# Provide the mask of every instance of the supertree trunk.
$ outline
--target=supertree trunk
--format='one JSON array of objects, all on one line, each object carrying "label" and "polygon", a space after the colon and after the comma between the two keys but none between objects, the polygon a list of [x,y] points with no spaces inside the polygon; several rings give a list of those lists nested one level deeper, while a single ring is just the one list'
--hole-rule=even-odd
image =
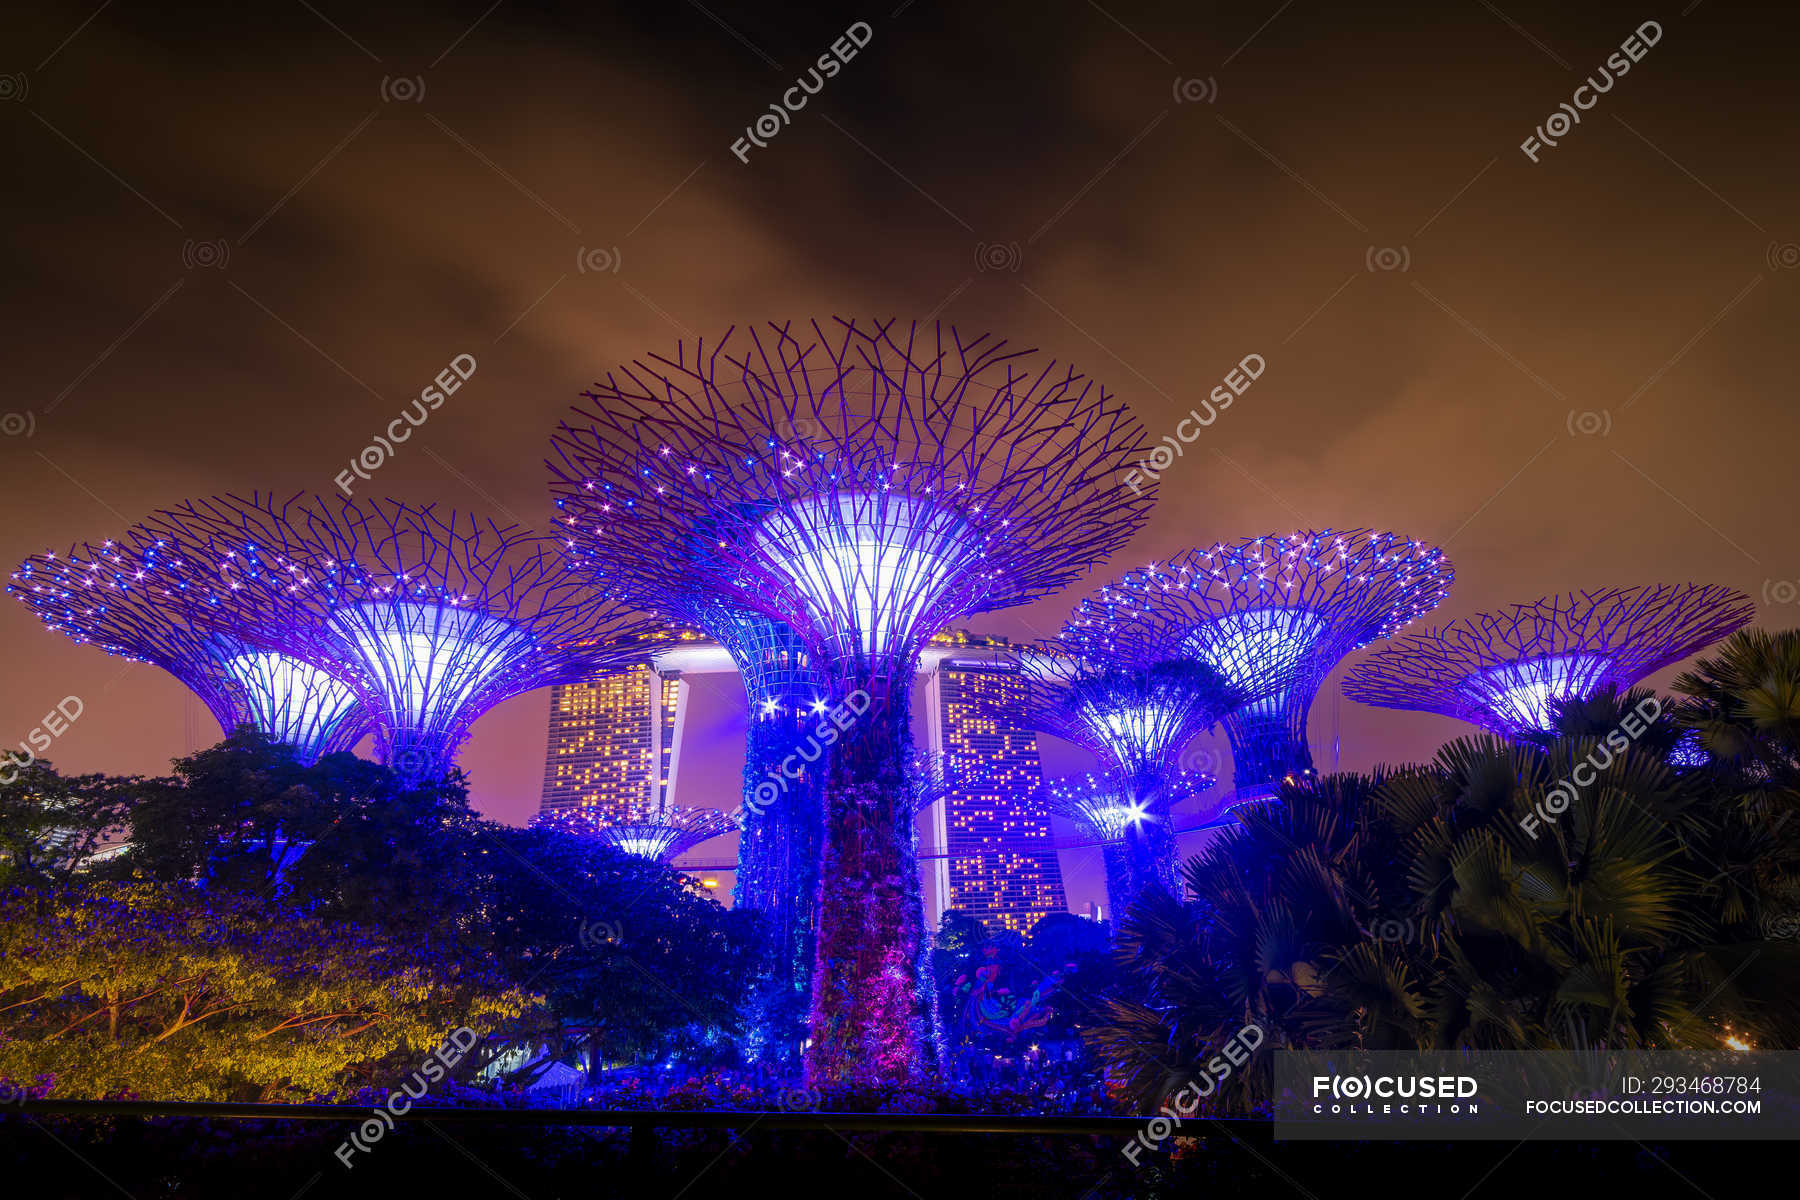
[{"label": "supertree trunk", "polygon": [[923,938],[923,905],[916,860],[906,684],[867,683],[873,703],[845,733],[832,760],[823,796],[824,825],[810,1045],[805,1059],[810,1085],[860,1087],[921,1081],[929,1063],[930,1004],[920,967]]},{"label": "supertree trunk", "polygon": [[1120,841],[1103,845],[1102,850],[1109,915],[1115,940],[1121,927],[1121,922],[1130,904],[1142,888],[1134,884],[1129,853],[1126,846]]},{"label": "supertree trunk", "polygon": [[1246,711],[1235,714],[1224,722],[1234,761],[1234,788],[1240,796],[1276,795],[1282,781],[1291,775],[1298,777],[1308,775],[1314,768],[1306,733],[1306,711],[1302,706],[1297,713],[1285,706],[1278,712]]},{"label": "supertree trunk", "polygon": [[1133,899],[1147,888],[1156,885],[1171,891],[1174,880],[1174,853],[1173,840],[1163,829],[1151,829],[1129,833],[1123,847],[1127,860],[1127,875]]},{"label": "supertree trunk", "polygon": [[746,1048],[752,1059],[794,1060],[806,1035],[816,948],[815,922],[821,847],[823,763],[805,763],[810,749],[794,720],[761,720],[753,716],[747,736],[742,837],[735,904],[763,914],[771,929],[766,973],[757,981],[747,1016]]},{"label": "supertree trunk", "polygon": [[[1175,834],[1170,806],[1162,799],[1153,799],[1144,805],[1145,819],[1128,824],[1123,840],[1108,846],[1105,851],[1109,896],[1118,917],[1122,917],[1126,907],[1152,885],[1178,895]],[[1119,883],[1115,895],[1115,877]],[[1129,799],[1135,804],[1136,796]]]}]

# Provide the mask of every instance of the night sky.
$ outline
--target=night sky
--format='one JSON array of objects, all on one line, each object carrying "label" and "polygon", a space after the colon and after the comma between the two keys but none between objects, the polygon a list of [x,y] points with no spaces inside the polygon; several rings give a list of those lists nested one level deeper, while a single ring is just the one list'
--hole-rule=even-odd
[{"label": "night sky", "polygon": [[[1800,178],[1792,12],[1715,0],[1663,7],[1532,3],[1156,5],[1137,2],[838,7],[728,4],[360,6],[333,2],[197,7],[22,3],[0,15],[0,124],[8,139],[0,460],[5,560],[115,535],[159,506],[224,491],[322,491],[456,354],[475,356],[479,370],[356,495],[388,495],[540,524],[549,510],[543,463],[549,433],[584,386],[619,362],[740,323],[819,316],[938,318],[1052,352],[1116,389],[1160,438],[1249,353],[1267,372],[1168,469],[1158,509],[1112,573],[1223,537],[1329,526],[1390,528],[1446,546],[1458,569],[1446,619],[1570,588],[1697,580],[1746,590],[1771,628],[1795,623],[1800,542],[1785,494],[1795,442],[1793,329],[1800,314]],[[75,647],[8,602],[0,743],[14,744],[69,694],[86,710],[49,756],[62,769],[151,773],[219,736],[206,711],[167,675]],[[506,703],[481,721],[462,758],[483,811],[519,822],[539,799],[547,702],[542,692]],[[1335,719],[1346,769],[1424,756],[1462,726],[1335,701],[1336,676],[1313,712],[1314,753],[1329,767]],[[858,20],[869,43],[744,163],[731,144]],[[703,687],[696,715],[716,751],[691,771],[686,802],[733,802],[741,746],[725,692]],[[1648,20],[1661,35],[1553,146],[1521,147]],[[962,623],[1017,638],[1049,634],[1078,592]]]}]

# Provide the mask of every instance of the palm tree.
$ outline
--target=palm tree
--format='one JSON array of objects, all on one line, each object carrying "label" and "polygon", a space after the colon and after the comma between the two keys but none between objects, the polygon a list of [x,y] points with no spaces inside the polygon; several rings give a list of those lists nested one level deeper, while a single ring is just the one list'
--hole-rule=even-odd
[{"label": "palm tree", "polygon": [[[1406,876],[1392,865],[1391,847],[1369,820],[1379,779],[1341,774],[1285,785],[1279,801],[1240,807],[1240,821],[1182,869],[1188,902],[1150,891],[1124,916],[1118,945],[1123,995],[1111,1003],[1092,1040],[1140,1104],[1152,1105],[1202,1075],[1203,1064],[1246,1026],[1256,1025],[1268,1046],[1399,1048],[1419,1045],[1423,1008],[1404,945]],[[1239,1072],[1219,1092],[1227,1108],[1251,1107],[1268,1099],[1269,1075],[1266,1068]]]},{"label": "palm tree", "polygon": [[1508,1049],[1667,1044],[1670,1035],[1694,1025],[1694,1015],[1667,997],[1671,950],[1694,942],[1704,930],[1693,910],[1700,882],[1686,866],[1670,820],[1685,804],[1680,782],[1650,749],[1618,751],[1594,738],[1559,738],[1543,750],[1482,736],[1451,742],[1428,769],[1395,775],[1384,788],[1379,807],[1409,850],[1409,873],[1427,972],[1431,1045]]},{"label": "palm tree", "polygon": [[1800,787],[1800,630],[1771,633],[1756,628],[1740,631],[1719,646],[1714,657],[1704,658],[1675,681],[1674,689],[1688,698],[1680,713],[1683,722],[1700,733],[1702,746],[1714,757],[1760,781],[1767,789],[1783,791],[1790,806]]},{"label": "palm tree", "polygon": [[[1800,987],[1800,945],[1768,938],[1752,918],[1773,901],[1754,865],[1779,830],[1756,824],[1712,770],[1675,772],[1666,761],[1670,730],[1626,740],[1604,736],[1650,693],[1627,692],[1568,713],[1565,733],[1539,746],[1479,736],[1451,742],[1431,764],[1363,776],[1341,775],[1284,785],[1279,802],[1242,809],[1242,821],[1184,867],[1187,900],[1147,895],[1126,914],[1118,948],[1124,985],[1091,1040],[1140,1103],[1151,1105],[1198,1076],[1203,1063],[1246,1024],[1258,1024],[1271,1047],[1547,1049],[1717,1047],[1730,1029],[1762,1046],[1797,1044],[1800,1021],[1789,999]],[[1266,1098],[1268,1075],[1248,1069],[1222,1089],[1220,1102],[1239,1111]]]}]

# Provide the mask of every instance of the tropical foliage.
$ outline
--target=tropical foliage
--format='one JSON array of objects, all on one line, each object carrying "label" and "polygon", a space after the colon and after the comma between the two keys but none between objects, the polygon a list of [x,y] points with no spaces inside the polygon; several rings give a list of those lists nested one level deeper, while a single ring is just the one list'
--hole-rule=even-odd
[{"label": "tropical foliage", "polygon": [[80,873],[94,866],[109,844],[109,836],[120,833],[139,780],[98,775],[62,776],[44,759],[14,767],[8,779],[0,779],[0,888],[67,884]]},{"label": "tropical foliage", "polygon": [[470,906],[457,918],[463,940],[487,953],[511,977],[540,995],[545,1003],[513,1029],[517,1040],[547,1049],[535,1070],[557,1060],[584,1068],[594,1082],[608,1063],[631,1062],[677,1054],[703,1061],[723,1039],[740,1032],[739,1015],[766,939],[756,913],[724,910],[691,880],[661,863],[622,853],[597,839],[546,829],[483,825],[471,845]]},{"label": "tropical foliage", "polygon": [[401,1077],[451,1030],[466,1024],[485,1039],[466,1064],[477,1068],[503,1053],[531,1078],[559,1060],[588,1069],[680,1051],[699,1056],[736,1031],[738,1005],[761,943],[753,915],[728,912],[671,867],[621,854],[588,837],[489,823],[470,811],[461,777],[409,790],[388,770],[344,753],[304,766],[285,748],[246,728],[214,747],[177,761],[169,778],[62,777],[43,762],[20,769],[0,797],[0,1083],[52,1076],[56,1096],[103,1096],[128,1091],[159,1099],[295,1099]]},{"label": "tropical foliage", "polygon": [[529,1007],[526,994],[465,954],[269,906],[250,897],[181,884],[102,884],[79,892],[14,890],[0,897],[0,1077],[22,1082],[50,1074],[57,1095],[99,1097],[139,1094],[161,1100],[306,1100],[390,1064],[398,1074],[461,1026],[481,1035]]},{"label": "tropical foliage", "polygon": [[[1538,747],[1479,736],[1453,741],[1427,766],[1306,780],[1285,787],[1278,802],[1238,810],[1242,819],[1184,867],[1185,895],[1149,894],[1127,915],[1118,945],[1124,985],[1092,1039],[1140,1103],[1153,1103],[1198,1075],[1199,1065],[1248,1023],[1260,1026],[1271,1046],[1319,1048],[1653,1048],[1721,1046],[1726,1039],[1793,1046],[1800,1030],[1790,998],[1800,987],[1800,945],[1769,934],[1793,909],[1785,823],[1795,804],[1796,722],[1784,714],[1800,664],[1791,645],[1742,635],[1676,686],[1688,695],[1632,739],[1617,734],[1630,714],[1656,710],[1649,692],[1599,696],[1564,710],[1559,735]],[[1672,767],[1668,757],[1685,725],[1699,728],[1714,761],[1698,770]],[[1267,1071],[1244,1071],[1223,1092],[1236,1107],[1266,1099]]]}]

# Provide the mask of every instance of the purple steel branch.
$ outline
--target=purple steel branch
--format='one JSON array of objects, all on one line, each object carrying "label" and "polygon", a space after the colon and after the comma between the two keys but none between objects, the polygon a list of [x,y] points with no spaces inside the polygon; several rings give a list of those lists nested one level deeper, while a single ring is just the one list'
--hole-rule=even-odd
[{"label": "purple steel branch", "polygon": [[700,591],[792,626],[838,699],[863,691],[873,703],[832,750],[825,792],[825,836],[809,1074],[822,1082],[889,1082],[917,1078],[923,1070],[931,988],[921,988],[922,916],[913,853],[908,713],[914,666],[925,641],[962,615],[1022,603],[1059,589],[1120,546],[1141,526],[1154,496],[1126,488],[1123,477],[1144,449],[1144,429],[1103,387],[1070,369],[985,335],[967,339],[941,324],[838,321],[769,325],[625,366],[587,393],[588,405],[557,434],[552,486],[570,542],[605,570],[617,593],[649,608]]},{"label": "purple steel branch", "polygon": [[1442,550],[1395,534],[1361,529],[1310,531],[1243,539],[1182,553],[1167,563],[1132,572],[1085,601],[1063,640],[1086,655],[1098,658],[1117,642],[1153,635],[1178,637],[1182,650],[1216,668],[1229,680],[1262,695],[1223,718],[1234,756],[1234,790],[1239,800],[1271,796],[1283,779],[1312,769],[1306,741],[1306,717],[1322,681],[1346,654],[1398,630],[1440,604],[1455,575]]},{"label": "purple steel branch", "polygon": [[1436,630],[1407,636],[1370,657],[1347,675],[1342,689],[1349,699],[1375,706],[1433,712],[1459,719],[1507,737],[1546,732],[1553,726],[1556,704],[1609,687],[1625,688],[1735,632],[1754,619],[1755,605],[1745,594],[1723,586],[1686,584],[1645,586],[1563,594],[1456,621]]},{"label": "purple steel branch", "polygon": [[1121,477],[1143,444],[1143,428],[1104,388],[1074,371],[985,335],[964,339],[944,325],[837,322],[772,326],[630,364],[585,394],[591,403],[557,434],[552,486],[569,536],[597,552],[613,580],[641,603],[661,602],[696,586],[795,627],[820,657],[865,672],[907,671],[917,646],[958,615],[1019,604],[1059,589],[1122,545],[1142,523],[1154,496],[1124,490]]},{"label": "purple steel branch", "polygon": [[558,539],[426,506],[387,501],[292,497],[284,501],[254,494],[193,501],[157,515],[146,527],[185,556],[182,589],[191,618],[323,667],[353,689],[376,720],[378,748],[384,760],[410,778],[425,779],[445,771],[475,718],[506,697],[641,660],[658,627],[604,600],[562,561]]},{"label": "purple steel branch", "polygon": [[184,600],[167,564],[172,557],[139,527],[119,541],[73,547],[67,555],[32,555],[14,572],[8,588],[52,630],[114,655],[158,666],[181,681],[200,698],[227,734],[248,722],[276,741],[293,745],[301,761],[353,748],[369,725],[352,691],[324,672],[288,655],[266,652],[239,637],[190,624],[183,616]]}]

